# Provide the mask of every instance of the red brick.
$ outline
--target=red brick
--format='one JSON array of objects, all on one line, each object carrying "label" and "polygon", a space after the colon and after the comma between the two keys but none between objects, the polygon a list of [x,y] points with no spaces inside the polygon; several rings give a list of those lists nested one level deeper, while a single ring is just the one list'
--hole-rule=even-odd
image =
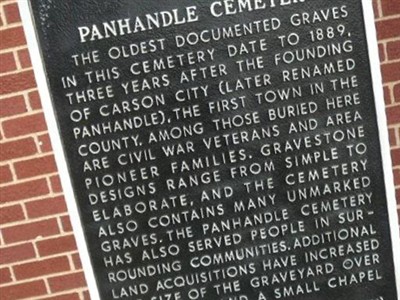
[{"label": "red brick", "polygon": [[51,189],[53,193],[58,193],[62,192],[62,189],[60,177],[57,175],[50,177]]},{"label": "red brick", "polygon": [[26,41],[22,26],[20,27],[10,28],[8,29],[0,30],[0,42],[1,40],[0,46],[0,50],[12,48],[20,46],[26,45]]},{"label": "red brick", "polygon": [[13,285],[0,288],[0,295],[2,295],[2,300],[10,300],[23,299],[31,297],[44,295],[47,293],[46,288],[44,281],[40,280],[41,281],[36,281]]},{"label": "red brick", "polygon": [[3,238],[6,243],[13,243],[23,241],[34,240],[35,238],[42,237],[50,236],[58,234],[60,232],[58,226],[57,220],[55,219],[50,219],[42,221],[27,223],[28,224],[19,225],[3,228]]},{"label": "red brick", "polygon": [[5,98],[7,99],[0,100],[0,117],[4,117],[11,116],[24,113],[27,112],[25,101],[23,96],[14,96],[16,97]]},{"label": "red brick", "polygon": [[34,248],[32,243],[24,243],[26,244],[21,244],[16,246],[12,246],[1,248],[0,249],[0,264],[8,264],[16,262],[22,262],[22,261],[34,258],[36,255]]},{"label": "red brick", "polygon": [[44,200],[39,200],[26,203],[27,212],[29,218],[36,218],[51,215],[63,213],[67,211],[67,209],[63,195],[58,197],[43,199]]},{"label": "red brick", "polygon": [[36,144],[33,138],[27,138],[23,139],[17,140],[10,142],[2,143],[0,144],[1,150],[1,161],[5,161],[18,158],[29,156],[37,153],[37,149]]},{"label": "red brick", "polygon": [[80,295],[77,293],[69,293],[71,294],[66,294],[62,295],[54,296],[46,298],[41,298],[41,300],[80,300]]},{"label": "red brick", "polygon": [[391,106],[386,108],[387,119],[389,124],[393,125],[394,124],[400,123],[400,104],[397,105],[393,106]]},{"label": "red brick", "polygon": [[400,186],[400,170],[398,169],[393,171],[394,179],[394,183],[396,186]]},{"label": "red brick", "polygon": [[386,60],[385,48],[385,44],[383,43],[379,43],[379,51],[380,61],[383,62]]},{"label": "red brick", "polygon": [[86,283],[83,272],[78,272],[80,273],[69,274],[61,276],[54,277],[48,279],[49,284],[51,292],[58,292],[68,290],[85,287]]},{"label": "red brick", "polygon": [[42,108],[42,107],[39,94],[38,91],[34,91],[30,93],[29,94],[29,99],[30,105],[32,109],[33,110],[37,110]]},{"label": "red brick", "polygon": [[10,166],[6,165],[2,166],[0,166],[0,184],[5,184],[3,183],[11,182],[13,179],[11,171]]},{"label": "red brick", "polygon": [[14,4],[6,5],[4,7],[4,13],[6,18],[6,22],[9,24],[20,22],[21,22],[21,18],[19,12],[18,7],[16,3],[12,3]]},{"label": "red brick", "polygon": [[389,130],[389,137],[390,145],[393,146],[397,145],[396,129],[392,128],[390,129]]},{"label": "red brick", "polygon": [[32,65],[28,49],[23,49],[19,51],[18,52],[18,57],[21,64],[21,67],[25,69],[25,68],[29,68],[33,66]]},{"label": "red brick", "polygon": [[396,85],[394,87],[394,101],[400,103],[400,83]]},{"label": "red brick", "polygon": [[72,257],[75,269],[79,270],[82,269],[82,263],[80,258],[79,253],[76,253],[72,255]]},{"label": "red brick", "polygon": [[17,201],[34,197],[48,194],[49,190],[48,185],[46,179],[39,179],[26,182],[11,185],[0,188],[0,193],[1,197],[0,203],[5,203],[13,201]]},{"label": "red brick", "polygon": [[90,300],[91,299],[88,291],[87,290],[83,292],[83,299],[86,300]]},{"label": "red brick", "polygon": [[0,271],[0,284],[3,284],[8,283],[12,281],[11,273],[9,268],[1,268]]},{"label": "red brick", "polygon": [[72,224],[71,224],[69,216],[63,216],[62,218],[61,216],[62,228],[64,232],[71,232],[72,230]]},{"label": "red brick", "polygon": [[16,69],[16,64],[13,53],[11,52],[7,52],[9,53],[0,54],[0,73],[4,73],[12,71]]},{"label": "red brick", "polygon": [[38,137],[39,141],[39,146],[42,153],[51,152],[52,150],[52,148],[50,138],[48,134],[43,134]]},{"label": "red brick", "polygon": [[13,266],[14,273],[17,280],[32,278],[38,277],[40,276],[53,274],[70,270],[69,259],[65,256],[60,257],[52,258],[39,261],[36,261],[19,265]]},{"label": "red brick", "polygon": [[41,257],[57,254],[62,253],[76,251],[77,249],[74,236],[72,235],[67,235],[69,236],[58,237],[46,240],[38,241],[36,244],[38,248],[39,253]]},{"label": "red brick", "polygon": [[374,14],[376,18],[379,17],[380,17],[380,11],[379,9],[377,0],[373,0],[373,4]]},{"label": "red brick", "polygon": [[21,205],[14,205],[12,206],[11,206],[0,208],[0,224],[2,225],[8,223],[16,222],[17,221],[24,220],[25,218]]},{"label": "red brick", "polygon": [[394,18],[396,19],[383,20],[376,22],[377,30],[378,40],[380,40],[397,37],[398,35],[398,30],[400,27],[400,18]]},{"label": "red brick", "polygon": [[57,170],[56,164],[53,155],[48,155],[48,156],[37,158],[26,160],[19,162],[14,163],[14,167],[18,178],[21,179],[52,173],[56,172]]},{"label": "red brick", "polygon": [[400,127],[396,128],[395,129],[395,130],[397,134],[396,136],[397,142],[397,143],[395,144],[400,145]]},{"label": "red brick", "polygon": [[34,88],[36,87],[36,83],[32,69],[28,71],[20,72],[21,73],[5,75],[0,77],[0,94],[4,94],[2,95],[18,92],[25,90]]},{"label": "red brick", "polygon": [[393,149],[391,150],[392,162],[394,166],[400,165],[400,148],[396,148],[398,149]]},{"label": "red brick", "polygon": [[391,60],[395,60],[400,58],[400,41],[395,41],[393,42],[388,42],[387,45],[387,49],[388,59]]},{"label": "red brick", "polygon": [[381,65],[383,81],[386,83],[400,80],[400,62],[395,62],[397,63],[389,63]]},{"label": "red brick", "polygon": [[385,104],[388,105],[392,103],[391,94],[391,92],[389,86],[384,86],[384,96]]},{"label": "red brick", "polygon": [[398,203],[400,206],[400,188],[397,188],[395,191],[397,205]]},{"label": "red brick", "polygon": [[380,2],[382,3],[381,4],[383,15],[386,16],[400,14],[400,5],[398,1],[394,0],[384,0]]},{"label": "red brick", "polygon": [[13,137],[25,135],[38,132],[46,131],[47,129],[43,113],[38,113],[36,114],[9,120],[3,122],[3,126],[5,137]]}]

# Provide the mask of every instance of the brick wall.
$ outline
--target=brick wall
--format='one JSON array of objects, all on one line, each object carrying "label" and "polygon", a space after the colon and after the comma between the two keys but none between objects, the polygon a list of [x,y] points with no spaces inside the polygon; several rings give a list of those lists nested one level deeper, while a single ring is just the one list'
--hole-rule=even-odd
[{"label": "brick wall", "polygon": [[[20,18],[15,0],[0,0],[0,145],[1,149],[0,166],[0,294],[1,300],[22,299],[80,300],[89,299],[81,266],[58,176],[40,101],[24,36]],[[396,194],[400,210],[400,0],[374,0],[385,95],[396,186]]]},{"label": "brick wall", "polygon": [[69,300],[88,299],[85,282],[60,183],[37,89],[22,27],[17,5],[15,0],[9,1],[0,0],[0,116],[1,120],[0,133],[1,152],[0,171],[0,191],[1,195],[0,210],[0,298],[5,300],[10,299],[62,299]]},{"label": "brick wall", "polygon": [[388,120],[392,157],[394,176],[396,188],[396,196],[398,207],[398,213],[400,208],[400,1],[396,0],[374,0],[375,7],[376,23],[379,45],[381,64],[381,68],[384,85],[384,89],[386,106],[386,111]]}]

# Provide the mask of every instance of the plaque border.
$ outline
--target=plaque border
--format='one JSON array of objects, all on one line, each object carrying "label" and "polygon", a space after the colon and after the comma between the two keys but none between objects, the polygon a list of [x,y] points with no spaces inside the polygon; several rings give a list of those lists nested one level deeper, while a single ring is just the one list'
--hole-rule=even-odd
[{"label": "plaque border", "polygon": [[[83,230],[82,224],[78,210],[78,206],[75,198],[59,131],[55,111],[51,99],[51,95],[37,35],[35,31],[33,15],[31,11],[30,0],[17,0],[20,12],[35,76],[52,145],[55,158],[73,229],[73,233],[76,241],[90,295],[92,300],[101,300],[100,295]],[[376,116],[378,127],[385,187],[386,199],[392,246],[393,260],[395,272],[395,283],[397,290],[397,298],[400,300],[400,233],[394,182],[388,130],[380,64],[378,44],[372,0],[358,0],[361,1],[365,32],[368,48],[368,55],[370,63],[370,72],[374,97]]]}]

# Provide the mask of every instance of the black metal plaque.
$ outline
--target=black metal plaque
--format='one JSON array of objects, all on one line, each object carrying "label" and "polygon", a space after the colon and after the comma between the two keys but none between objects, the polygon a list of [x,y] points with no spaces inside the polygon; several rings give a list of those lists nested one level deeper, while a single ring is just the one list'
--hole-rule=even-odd
[{"label": "black metal plaque", "polygon": [[229,300],[295,299],[300,300],[397,300],[394,250],[398,242],[391,228],[397,221],[389,212],[394,204],[380,87],[374,89],[379,67],[371,64],[368,34],[365,24],[373,27],[370,4],[359,0],[191,0],[160,1],[152,0],[75,1],[31,0],[21,2],[21,7],[30,6],[24,21],[33,28],[41,58],[34,61],[51,128],[58,159],[90,287],[92,298],[156,300]]}]

